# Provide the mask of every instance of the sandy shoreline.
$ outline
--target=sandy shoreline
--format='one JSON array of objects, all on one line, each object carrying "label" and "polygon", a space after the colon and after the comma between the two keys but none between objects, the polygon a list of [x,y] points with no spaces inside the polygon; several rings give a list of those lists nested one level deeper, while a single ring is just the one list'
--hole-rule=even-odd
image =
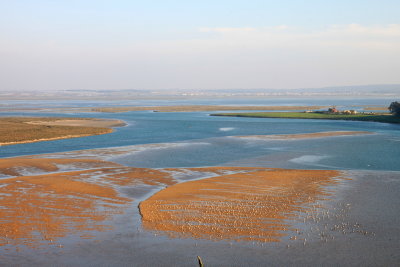
[{"label": "sandy shoreline", "polygon": [[[76,138],[95,135],[96,134],[84,134],[80,135],[67,135],[58,137],[50,138],[45,138],[28,140],[24,141],[12,142],[0,142],[0,146],[5,145],[23,144],[28,143],[32,143],[46,141],[58,140],[65,139]],[[105,134],[114,132],[111,129],[97,134],[96,135],[98,135]]]}]

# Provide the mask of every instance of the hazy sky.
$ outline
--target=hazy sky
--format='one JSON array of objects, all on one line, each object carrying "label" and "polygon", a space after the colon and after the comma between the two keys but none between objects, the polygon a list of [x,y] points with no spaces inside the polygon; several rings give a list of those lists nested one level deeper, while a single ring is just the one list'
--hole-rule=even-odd
[{"label": "hazy sky", "polygon": [[0,0],[0,90],[75,89],[167,89],[172,88],[189,89],[193,88],[212,89],[241,88],[294,88],[391,83],[400,83],[400,0],[395,0],[342,0],[329,1],[303,0],[250,0],[244,1],[226,0],[184,0],[178,1],[160,0],[146,1],[124,0]]}]

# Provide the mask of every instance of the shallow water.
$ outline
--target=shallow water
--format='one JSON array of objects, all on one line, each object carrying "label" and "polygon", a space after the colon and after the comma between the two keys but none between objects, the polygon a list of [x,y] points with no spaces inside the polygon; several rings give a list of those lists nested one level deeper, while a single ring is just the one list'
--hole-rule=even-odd
[{"label": "shallow water", "polygon": [[[304,221],[295,226],[304,230],[296,241],[286,239],[281,242],[260,244],[188,239],[172,239],[141,228],[141,218],[136,205],[162,188],[161,186],[143,186],[120,188],[122,196],[134,199],[122,214],[117,214],[105,222],[113,225],[113,230],[101,232],[92,231],[93,239],[82,238],[77,234],[68,235],[58,240],[62,248],[52,244],[39,250],[26,247],[0,247],[0,265],[43,266],[61,265],[66,266],[196,266],[196,256],[201,255],[206,266],[303,265],[392,265],[399,262],[398,247],[400,239],[397,225],[399,197],[400,143],[400,125],[366,122],[218,117],[212,117],[206,112],[174,113],[147,112],[107,113],[78,113],[74,114],[43,112],[14,112],[0,115],[69,116],[122,119],[129,124],[125,127],[117,128],[114,134],[0,147],[0,157],[6,157],[99,148],[120,147],[115,156],[107,153],[108,149],[97,153],[101,159],[109,159],[127,166],[159,168],[168,167],[226,166],[258,166],[278,168],[352,170],[348,172],[349,180],[332,187],[333,199],[326,205],[331,217],[324,213],[315,217],[319,221]],[[375,133],[371,135],[345,136],[296,140],[269,140],[241,139],[233,136],[310,133],[323,131],[369,131]],[[186,104],[244,104],[277,105],[334,104],[351,106],[353,101],[313,100],[271,101],[251,100],[247,99],[228,102],[220,100],[209,101],[203,100]],[[72,106],[102,106],[115,104],[115,102],[76,102]],[[155,101],[151,102],[136,102],[140,105],[151,104],[155,105],[184,103],[180,101]],[[353,104],[380,105],[386,100],[368,99]],[[69,102],[46,102],[49,107],[65,107]],[[67,157],[78,157],[79,153],[68,153]],[[41,103],[33,101],[28,105],[37,106]],[[94,151],[84,152],[89,158]],[[194,173],[189,179],[199,179]],[[321,239],[320,233],[328,234]],[[180,181],[186,181],[181,177],[176,177]],[[133,104],[129,101],[120,104]]]},{"label": "shallow water", "polygon": [[[229,165],[295,168],[385,170],[400,170],[400,125],[369,122],[285,119],[241,118],[229,117],[211,117],[208,112],[165,113],[144,111],[120,113],[79,113],[73,114],[53,113],[32,114],[36,116],[70,116],[120,119],[127,122],[129,126],[117,128],[114,133],[104,135],[0,147],[0,157],[5,157],[107,147],[115,147],[142,144],[180,142],[181,146],[159,149],[151,149],[119,158],[118,162],[131,166],[142,167],[179,167]],[[346,136],[299,140],[241,140],[230,136],[310,133],[325,131],[369,131],[377,134],[362,136]],[[18,112],[16,113],[2,113],[1,116],[30,115],[33,113]],[[316,104],[315,100],[302,101],[288,104]],[[376,104],[383,103],[380,99],[375,101],[367,100],[363,103]],[[255,100],[242,100],[247,103],[260,103]],[[352,102],[342,100],[342,105],[348,105]],[[104,105],[104,103],[91,103],[95,105]],[[79,103],[74,105],[87,105],[87,103]]]}]

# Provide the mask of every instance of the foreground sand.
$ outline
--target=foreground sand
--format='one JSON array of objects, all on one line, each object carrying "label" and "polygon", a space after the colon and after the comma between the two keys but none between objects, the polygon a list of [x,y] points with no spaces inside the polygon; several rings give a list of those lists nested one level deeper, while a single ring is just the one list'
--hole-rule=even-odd
[{"label": "foreground sand", "polygon": [[196,256],[200,255],[208,266],[301,265],[395,265],[400,259],[398,252],[400,241],[398,229],[400,176],[397,172],[360,172],[317,170],[296,170],[250,167],[220,167],[149,169],[124,166],[105,159],[128,152],[133,148],[116,148],[3,159],[0,160],[0,260],[4,265],[39,266],[76,266],[80,265],[113,266],[196,266]]},{"label": "foreground sand", "polygon": [[[4,178],[0,180],[0,194],[4,197],[0,198],[0,216],[2,223],[0,245],[15,245],[38,246],[73,233],[78,233],[86,238],[91,235],[87,231],[104,231],[108,226],[103,222],[114,214],[123,212],[124,206],[135,200],[122,196],[117,192],[122,188],[142,185],[169,186],[140,204],[140,211],[145,229],[165,234],[171,237],[186,237],[219,240],[275,242],[295,230],[288,220],[294,220],[311,208],[311,204],[330,195],[322,187],[335,184],[341,173],[337,171],[315,171],[238,167],[222,167],[163,169],[158,170],[126,167],[115,163],[97,159],[48,158],[44,158],[26,157],[0,159],[0,173]],[[195,173],[214,177],[205,179],[180,183],[172,177],[185,175],[189,177]],[[168,206],[175,207],[171,211]]]},{"label": "foreground sand", "polygon": [[124,126],[126,124],[119,120],[96,119],[76,118],[51,118],[29,117],[2,117],[0,120],[0,145],[9,145],[54,140],[81,137],[95,135],[105,134],[113,132],[112,127]]},{"label": "foreground sand", "polygon": [[[79,233],[84,237],[90,236],[87,231],[102,231],[112,226],[102,223],[113,214],[123,212],[123,208],[134,200],[121,196],[118,192],[119,187],[136,186],[144,184],[170,186],[140,204],[140,209],[144,228],[165,233],[172,237],[185,237],[209,239],[236,240],[267,242],[278,241],[290,231],[295,231],[287,220],[296,218],[310,208],[311,204],[330,195],[323,189],[323,185],[334,184],[340,173],[336,171],[315,171],[228,167],[218,167],[183,169],[165,169],[157,170],[126,167],[110,162],[93,159],[28,158],[0,159],[0,173],[8,178],[0,179],[1,208],[0,215],[2,226],[0,233],[0,246],[8,244],[15,245],[38,246],[73,233]],[[191,172],[204,173],[215,177],[191,182],[177,183],[172,174],[186,174]],[[168,206],[175,207],[169,211]]]},{"label": "foreground sand", "polygon": [[[217,240],[251,241],[264,242],[278,242],[291,231],[294,237],[296,229],[291,221],[301,218],[310,210],[312,204],[330,195],[323,187],[327,185],[335,184],[340,175],[339,171],[323,171],[243,168],[243,172],[217,176],[217,177],[182,183],[170,187],[157,193],[140,204],[140,209],[143,219],[143,225],[145,229],[164,232],[171,237],[198,238]],[[220,168],[206,168],[206,172],[214,172]],[[233,171],[229,167],[225,167],[225,171]]]}]

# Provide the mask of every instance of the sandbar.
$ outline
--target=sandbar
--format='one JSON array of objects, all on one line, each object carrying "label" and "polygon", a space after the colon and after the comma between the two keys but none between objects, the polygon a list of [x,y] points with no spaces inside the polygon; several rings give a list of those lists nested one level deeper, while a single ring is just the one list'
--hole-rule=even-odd
[{"label": "sandbar", "polygon": [[51,118],[29,117],[2,117],[0,120],[0,145],[8,145],[46,141],[81,137],[88,136],[105,134],[113,132],[112,127],[116,127],[125,125],[123,121],[117,120],[98,119],[76,118]]},{"label": "sandbar", "polygon": [[144,111],[167,112],[187,112],[210,111],[235,110],[297,110],[314,110],[318,109],[327,108],[327,106],[237,106],[203,105],[184,105],[180,106],[147,106],[139,107],[141,106],[123,107],[113,107],[93,108],[92,111],[97,112],[108,112],[113,113],[133,111]]},{"label": "sandbar", "polygon": [[91,127],[119,127],[124,126],[127,124],[126,123],[120,120],[108,119],[63,119],[59,120],[52,120],[35,121],[25,122],[29,124],[56,126],[54,125],[61,126],[70,126]]},{"label": "sandbar", "polygon": [[[298,170],[247,168],[246,172],[219,176],[211,178],[180,183],[162,190],[140,204],[140,209],[143,219],[143,227],[148,230],[156,231],[175,238],[195,238],[215,240],[251,241],[264,242],[279,242],[281,238],[296,230],[289,220],[301,219],[310,210],[311,204],[330,196],[328,191],[324,190],[324,186],[335,184],[341,174],[337,171],[311,170]],[[209,168],[208,172],[212,172],[214,168]]]}]

